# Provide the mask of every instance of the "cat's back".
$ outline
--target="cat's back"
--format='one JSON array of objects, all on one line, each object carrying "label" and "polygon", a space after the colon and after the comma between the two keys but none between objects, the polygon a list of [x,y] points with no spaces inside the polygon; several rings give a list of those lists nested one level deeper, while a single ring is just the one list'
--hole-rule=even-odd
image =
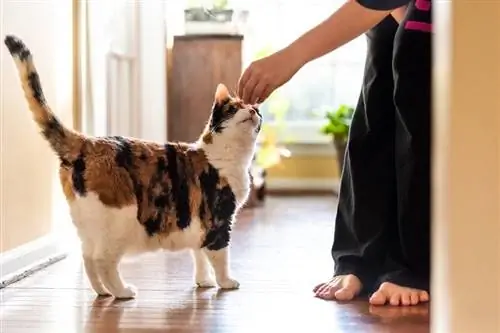
[{"label": "cat's back", "polygon": [[79,199],[96,196],[103,205],[115,208],[120,208],[132,205],[136,200],[136,195],[139,190],[140,183],[152,172],[159,156],[164,155],[165,147],[161,144],[118,136],[111,137],[93,138],[86,141],[73,163],[69,165],[61,164],[60,169],[60,179],[66,199],[70,204]]},{"label": "cat's back", "polygon": [[91,138],[86,141],[71,164],[61,164],[60,171],[60,180],[67,200],[71,207],[82,209],[90,209],[96,211],[98,206],[108,209],[127,209],[137,211],[135,217],[142,223],[146,223],[149,215],[154,214],[153,210],[172,208],[180,215],[190,210],[180,202],[189,202],[191,196],[197,197],[196,192],[200,190],[199,181],[206,182],[217,178],[217,173],[214,168],[210,166],[203,151],[197,148],[194,144],[180,143],[159,143],[118,136]]}]

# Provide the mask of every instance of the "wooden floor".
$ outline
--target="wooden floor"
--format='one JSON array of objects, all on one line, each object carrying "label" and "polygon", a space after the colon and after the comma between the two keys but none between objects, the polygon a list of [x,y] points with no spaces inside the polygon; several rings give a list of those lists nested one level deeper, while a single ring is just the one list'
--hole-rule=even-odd
[{"label": "wooden floor", "polygon": [[241,282],[241,289],[222,293],[215,289],[200,291],[193,288],[191,256],[187,253],[168,254],[162,253],[148,256],[136,261],[121,264],[125,279],[140,288],[137,300],[117,302],[112,299],[97,299],[90,289],[78,256],[72,256],[1,291],[0,333],[12,333],[131,332],[181,332],[212,333],[299,332],[321,333],[386,332],[404,333],[429,332],[428,307],[405,308],[371,307],[363,299],[346,305],[314,298],[311,292],[313,285],[331,274],[332,264],[329,252],[332,236],[332,226],[336,203],[334,197],[317,197],[289,198],[269,198],[265,208],[242,213],[233,235],[232,264],[234,275]]}]

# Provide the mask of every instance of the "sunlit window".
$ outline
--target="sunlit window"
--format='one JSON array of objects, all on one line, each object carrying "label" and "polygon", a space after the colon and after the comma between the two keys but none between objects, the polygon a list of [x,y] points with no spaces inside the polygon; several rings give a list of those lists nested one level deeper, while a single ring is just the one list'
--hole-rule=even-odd
[{"label": "sunlit window", "polygon": [[[267,122],[279,121],[285,125],[285,133],[293,133],[293,140],[304,142],[324,142],[330,139],[318,133],[326,110],[337,107],[343,103],[354,107],[360,94],[366,49],[366,40],[363,35],[355,40],[335,51],[307,65],[288,83],[279,89],[274,96],[262,105],[261,109]],[[277,50],[284,47],[305,32],[326,18],[345,2],[345,0],[310,0],[301,2],[285,0],[232,0],[227,2],[232,8],[248,10],[248,17],[245,25],[244,36],[243,63],[245,67],[258,57]],[[182,16],[174,15],[173,6],[169,5],[172,10],[167,10],[167,29],[171,27],[169,35],[181,32],[183,29],[173,27],[175,22],[182,23]]]}]

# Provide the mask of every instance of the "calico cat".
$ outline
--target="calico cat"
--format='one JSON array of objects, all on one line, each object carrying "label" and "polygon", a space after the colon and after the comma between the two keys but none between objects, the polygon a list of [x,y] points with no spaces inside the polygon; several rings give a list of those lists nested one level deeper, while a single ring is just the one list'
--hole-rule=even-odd
[{"label": "calico cat", "polygon": [[223,84],[218,84],[209,121],[198,141],[191,143],[157,143],[119,136],[91,137],[65,127],[56,117],[45,100],[40,81],[30,51],[20,39],[14,36],[6,36],[5,43],[15,62],[29,107],[43,135],[60,159],[60,181],[69,206],[72,219],[82,243],[82,251],[85,270],[92,287],[99,296],[111,295],[117,298],[134,298],[138,290],[122,280],[118,268],[122,256],[164,249],[172,251],[190,249],[193,255],[196,285],[201,287],[239,288],[239,283],[230,275],[229,250],[231,226],[237,213],[249,195],[250,184],[249,170],[263,119],[256,107],[244,104],[237,98],[232,96]]}]

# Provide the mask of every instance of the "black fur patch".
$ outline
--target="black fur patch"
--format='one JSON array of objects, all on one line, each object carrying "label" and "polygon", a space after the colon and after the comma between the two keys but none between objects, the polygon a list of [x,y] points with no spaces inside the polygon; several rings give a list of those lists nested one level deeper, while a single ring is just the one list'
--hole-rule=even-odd
[{"label": "black fur patch", "polygon": [[229,100],[227,100],[222,103],[214,103],[210,120],[210,124],[209,126],[211,131],[218,133],[222,132],[223,128],[222,123],[227,120],[234,116],[237,111],[237,108],[229,105]]},{"label": "black fur patch", "polygon": [[218,228],[209,230],[207,234],[204,242],[202,246],[207,248],[208,250],[215,251],[222,249],[228,246],[230,242],[231,222],[226,222]]},{"label": "black fur patch", "polygon": [[142,211],[143,193],[143,189],[141,184],[138,179],[135,168],[134,162],[134,158],[133,154],[129,140],[121,136],[115,136],[111,138],[117,143],[117,153],[115,159],[118,166],[123,168],[127,171],[132,182],[138,208],[137,215],[137,219],[141,222]]},{"label": "black fur patch", "polygon": [[45,105],[47,103],[46,102],[41,85],[40,79],[39,76],[37,72],[30,72],[28,76],[28,81],[32,91],[33,96],[37,102],[41,105]]},{"label": "black fur patch", "polygon": [[214,222],[215,226],[222,225],[228,221],[231,221],[235,212],[236,208],[236,202],[234,194],[229,186],[226,186],[221,189],[217,190],[216,195],[213,214],[214,218]]},{"label": "black fur patch", "polygon": [[168,175],[170,176],[172,187],[171,191],[176,194],[172,196],[172,199],[175,203],[177,219],[177,226],[182,230],[189,226],[191,215],[189,201],[189,196],[188,177],[185,163],[184,163],[186,155],[179,155],[177,150],[174,146],[174,144],[165,144],[166,152],[166,158],[168,163],[167,168]]},{"label": "black fur patch", "polygon": [[23,41],[15,36],[11,35],[7,35],[9,36],[6,36],[4,42],[12,56],[18,56],[21,61],[25,61],[31,54],[29,50],[26,46]]},{"label": "black fur patch", "polygon": [[86,193],[86,187],[84,175],[86,169],[86,165],[83,154],[80,154],[77,159],[73,162],[73,169],[72,178],[73,186],[75,190],[80,196],[84,196]]},{"label": "black fur patch", "polygon": [[148,187],[147,194],[149,205],[153,205],[152,213],[154,216],[148,218],[145,223],[146,232],[150,237],[162,231],[162,222],[164,221],[171,206],[170,197],[170,187],[168,181],[168,173],[167,164],[165,158],[160,157],[157,162],[156,172],[151,179]]},{"label": "black fur patch", "polygon": [[146,231],[146,232],[150,237],[159,232],[161,228],[162,219],[164,218],[164,214],[156,214],[156,216],[152,217],[150,217],[146,220],[144,224]]},{"label": "black fur patch", "polygon": [[226,186],[221,189],[216,189],[214,185],[215,176],[209,172],[205,177],[204,175],[203,189],[212,217],[211,229],[207,233],[206,237],[202,246],[210,250],[219,250],[229,245],[232,219],[236,209],[236,202],[234,194],[229,186]]},{"label": "black fur patch", "polygon": [[206,212],[205,209],[207,209],[212,217],[214,216],[213,211],[214,210],[213,203],[215,202],[217,187],[219,181],[219,177],[218,173],[216,169],[210,165],[207,171],[202,172],[199,176],[200,187],[203,194],[203,202],[200,206],[200,211],[203,206],[203,216],[199,216],[204,220]]},{"label": "black fur patch", "polygon": [[60,160],[60,166],[66,169],[71,167],[73,165],[66,159],[61,157]]},{"label": "black fur patch", "polygon": [[50,138],[58,138],[62,141],[66,136],[66,134],[64,128],[57,118],[51,115],[49,115],[49,119],[48,120],[44,125],[42,132],[42,135],[50,142],[54,141]]}]

